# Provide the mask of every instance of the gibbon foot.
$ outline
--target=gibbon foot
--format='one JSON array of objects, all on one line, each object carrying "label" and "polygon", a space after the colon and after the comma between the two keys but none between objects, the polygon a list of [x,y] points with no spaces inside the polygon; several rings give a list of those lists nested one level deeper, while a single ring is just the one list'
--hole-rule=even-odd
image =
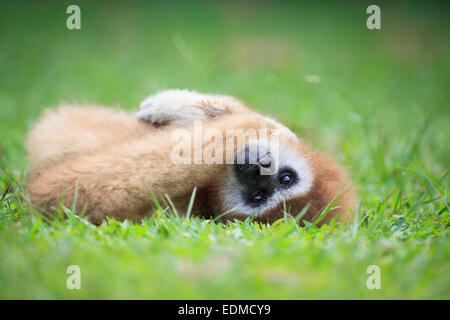
[{"label": "gibbon foot", "polygon": [[177,126],[183,126],[191,123],[197,120],[201,120],[215,118],[220,116],[238,111],[248,110],[240,101],[232,97],[217,95],[212,95],[204,94],[194,91],[175,89],[177,90],[168,90],[162,91],[143,100],[140,105],[141,110],[136,113],[136,117],[141,120],[148,121],[158,126],[170,125]]}]

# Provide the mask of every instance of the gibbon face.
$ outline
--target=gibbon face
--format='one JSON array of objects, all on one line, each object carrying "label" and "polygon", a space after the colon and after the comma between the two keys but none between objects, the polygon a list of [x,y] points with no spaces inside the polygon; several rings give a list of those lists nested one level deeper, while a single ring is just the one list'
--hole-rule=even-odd
[{"label": "gibbon face", "polygon": [[[306,159],[289,148],[282,147],[283,151],[278,153],[275,157],[272,151],[267,149],[262,152],[258,146],[254,148],[253,162],[250,147],[248,145],[240,152],[245,154],[244,163],[239,163],[236,156],[235,164],[227,166],[226,171],[225,186],[223,190],[223,203],[225,206],[225,211],[235,210],[240,213],[251,216],[257,216],[275,207],[284,201],[296,196],[305,194],[310,190],[313,180],[313,175],[312,170]],[[273,166],[274,172],[268,171]],[[263,171],[268,170],[267,174]]]},{"label": "gibbon face", "polygon": [[[350,185],[345,188],[345,184],[348,180],[345,171],[324,155],[313,151],[306,145],[297,140],[291,139],[280,144],[279,153],[276,158],[267,148],[262,152],[256,147],[253,162],[249,161],[249,146],[239,152],[245,154],[245,162],[228,165],[217,189],[222,212],[229,212],[223,217],[224,221],[235,219],[244,219],[250,217],[259,222],[272,223],[286,214],[296,217],[308,205],[308,209],[304,215],[304,219],[311,221],[319,217],[322,211],[336,199],[344,206],[333,210],[319,225],[330,220],[332,216],[339,214],[338,221],[347,220],[352,216],[348,209],[354,209],[354,192],[348,189]],[[262,174],[263,170],[269,168],[273,161],[278,161],[274,174]]]}]

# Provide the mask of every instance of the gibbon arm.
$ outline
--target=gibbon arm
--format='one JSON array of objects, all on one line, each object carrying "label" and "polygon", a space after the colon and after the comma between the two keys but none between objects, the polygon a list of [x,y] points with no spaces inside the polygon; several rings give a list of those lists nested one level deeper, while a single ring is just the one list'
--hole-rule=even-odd
[{"label": "gibbon arm", "polygon": [[[166,130],[153,132],[137,140],[116,145],[57,165],[43,172],[37,176],[29,183],[28,188],[33,205],[38,209],[53,210],[61,202],[70,209],[74,204],[76,196],[76,208],[79,213],[85,207],[86,214],[93,223],[100,223],[107,216],[121,220],[129,218],[137,221],[149,213],[153,206],[152,193],[158,198],[167,193],[172,198],[190,194],[194,187],[202,187],[211,182],[211,177],[218,176],[224,168],[224,164],[174,164],[171,160],[171,153],[174,146],[170,132]],[[225,116],[215,121],[204,122],[203,129],[213,128],[221,130],[225,139],[225,131],[230,128],[250,128],[267,127],[266,118],[255,115],[241,118]],[[193,133],[193,129],[190,125],[187,129]]]}]

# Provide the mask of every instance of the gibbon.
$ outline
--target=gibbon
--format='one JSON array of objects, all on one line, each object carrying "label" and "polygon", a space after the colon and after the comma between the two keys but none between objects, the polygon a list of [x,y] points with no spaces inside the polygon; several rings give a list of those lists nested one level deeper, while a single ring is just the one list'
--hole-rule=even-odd
[{"label": "gibbon", "polygon": [[[318,224],[327,223],[334,217],[339,221],[350,221],[356,204],[356,197],[353,185],[345,169],[328,156],[311,149],[307,143],[281,124],[248,108],[240,100],[229,96],[205,94],[186,90],[165,90],[144,100],[136,114],[99,106],[82,106],[64,105],[55,110],[47,109],[29,134],[27,141],[30,180],[27,186],[33,207],[44,213],[48,213],[62,205],[82,213],[94,224],[101,224],[107,216],[119,220],[129,219],[138,223],[156,210],[155,200],[163,201],[180,213],[185,213],[193,198],[192,214],[224,221],[251,218],[262,223],[272,223],[288,214],[295,217],[302,212],[302,219],[312,221],[322,216]],[[203,152],[209,147],[209,156],[215,157],[216,162],[194,159],[197,152],[190,137],[204,136],[197,145]],[[234,141],[241,139],[240,130],[251,130],[257,134],[245,138],[240,145]],[[276,136],[278,152],[265,142]],[[278,163],[273,172],[263,174],[262,169],[271,167],[273,163]],[[174,154],[183,160],[174,161]],[[229,130],[240,134],[228,135]]]}]

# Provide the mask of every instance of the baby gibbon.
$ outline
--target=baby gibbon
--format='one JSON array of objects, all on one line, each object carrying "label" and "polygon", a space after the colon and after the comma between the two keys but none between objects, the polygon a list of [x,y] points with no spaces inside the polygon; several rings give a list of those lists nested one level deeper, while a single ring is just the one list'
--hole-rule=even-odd
[{"label": "baby gibbon", "polygon": [[[55,110],[47,110],[29,134],[27,142],[30,166],[30,180],[27,186],[33,206],[41,212],[50,212],[62,204],[69,208],[75,207],[78,213],[83,212],[92,223],[99,224],[108,216],[119,220],[129,219],[137,222],[155,212],[155,200],[166,201],[180,213],[186,212],[194,189],[196,189],[192,213],[208,218],[221,216],[220,221],[251,218],[261,223],[272,223],[288,214],[294,217],[302,212],[302,219],[313,221],[326,209],[332,208],[319,224],[326,223],[336,216],[338,221],[351,221],[356,202],[354,189],[346,171],[327,155],[315,151],[288,129],[275,121],[252,110],[234,97],[204,94],[185,90],[167,90],[150,97],[143,101],[137,114],[96,106],[61,106]],[[236,143],[243,131],[238,130],[253,130],[256,134]],[[196,156],[207,149],[215,161],[206,161],[204,155]],[[265,142],[277,137],[277,151]],[[264,174],[263,169],[275,167],[272,172]],[[202,137],[198,143],[195,139],[196,135]],[[174,159],[174,154],[183,160]],[[239,132],[233,136],[228,132]]]}]

